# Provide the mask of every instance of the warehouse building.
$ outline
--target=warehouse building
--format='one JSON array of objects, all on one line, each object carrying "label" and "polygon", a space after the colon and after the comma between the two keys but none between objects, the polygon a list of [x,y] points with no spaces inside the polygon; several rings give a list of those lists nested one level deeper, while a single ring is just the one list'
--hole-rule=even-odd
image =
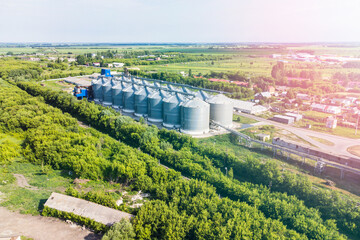
[{"label": "warehouse building", "polygon": [[302,119],[304,117],[300,114],[292,113],[287,112],[289,113],[285,113],[285,115],[289,117],[293,117],[294,119],[294,121],[298,121]]},{"label": "warehouse building", "polygon": [[261,105],[257,105],[256,103],[247,101],[237,100],[234,99],[233,102],[234,109],[241,112],[249,114],[260,114],[265,112],[269,109]]},{"label": "warehouse building", "polygon": [[294,118],[292,117],[280,115],[275,115],[271,120],[282,123],[287,124],[293,124],[294,122]]}]

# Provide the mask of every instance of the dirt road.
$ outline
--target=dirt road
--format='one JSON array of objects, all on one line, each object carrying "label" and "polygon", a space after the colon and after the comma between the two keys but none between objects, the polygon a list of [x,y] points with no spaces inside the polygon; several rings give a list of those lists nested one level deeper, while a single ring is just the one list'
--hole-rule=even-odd
[{"label": "dirt road", "polygon": [[17,180],[17,183],[19,187],[28,188],[26,189],[34,190],[38,190],[38,188],[33,186],[29,185],[25,177],[23,176],[25,175],[19,174],[13,174]]},{"label": "dirt road", "polygon": [[23,235],[32,238],[36,240],[56,240],[63,239],[80,240],[84,239],[89,240],[97,240],[102,238],[86,229],[82,230],[80,226],[76,225],[71,225],[65,222],[55,218],[38,216],[26,215],[21,214],[7,210],[6,208],[0,207],[0,238],[5,237]]}]

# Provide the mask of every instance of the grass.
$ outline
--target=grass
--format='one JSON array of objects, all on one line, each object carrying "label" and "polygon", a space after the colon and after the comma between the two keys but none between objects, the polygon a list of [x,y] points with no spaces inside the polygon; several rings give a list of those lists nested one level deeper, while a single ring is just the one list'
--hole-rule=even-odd
[{"label": "grass", "polygon": [[314,139],[314,140],[326,145],[330,146],[334,146],[335,144],[332,142],[325,139],[313,136],[308,136],[313,139]]},{"label": "grass", "polygon": [[301,113],[305,116],[315,117],[322,118],[326,118],[333,115],[333,114],[326,113],[314,111],[305,111]]},{"label": "grass", "polygon": [[19,162],[15,162],[6,167],[0,167],[0,171],[7,172],[3,174],[9,179],[15,173],[24,175],[30,185],[40,188],[37,190],[32,190],[20,187],[19,187],[14,179],[6,184],[0,185],[0,191],[3,195],[0,205],[10,209],[20,211],[20,213],[38,215],[42,209],[45,202],[52,192],[64,192],[67,187],[72,183],[73,179],[69,178],[68,176],[64,175],[62,171],[56,170],[53,171],[47,175],[42,174],[41,167],[30,163]]},{"label": "grass", "polygon": [[141,65],[135,66],[145,71],[152,71],[175,72],[179,72],[183,71],[187,73],[191,69],[193,74],[202,73],[202,74],[209,73],[212,71],[217,72],[236,72],[238,71],[248,75],[264,75],[269,76],[271,72],[272,65],[276,63],[273,59],[261,57],[257,58],[249,58],[246,56],[236,56],[231,59],[227,60],[211,61],[191,62],[181,63],[177,63],[158,65]]},{"label": "grass", "polygon": [[360,135],[355,135],[355,129],[338,126],[334,129],[327,128],[325,125],[325,123],[321,123],[309,120],[310,119],[303,119],[294,124],[296,125],[295,126],[303,128],[305,128],[307,124],[311,124],[311,130],[321,132],[339,136],[355,139],[359,139],[360,137]]},{"label": "grass", "polygon": [[360,145],[355,145],[357,146],[352,146],[347,149],[348,153],[349,151],[350,153],[360,157]]},{"label": "grass", "polygon": [[243,116],[235,115],[234,113],[233,117],[233,121],[236,122],[243,124],[251,124],[259,122],[251,118],[248,118]]},{"label": "grass", "polygon": [[271,142],[273,138],[277,138],[288,139],[295,142],[304,143],[309,145],[313,145],[296,135],[288,131],[281,128],[278,128],[272,125],[260,125],[262,126],[257,126],[249,128],[243,129],[245,130],[239,130],[243,133],[252,137],[252,138],[256,138],[256,135],[261,133],[262,134],[266,134],[270,135],[270,139],[269,142]]},{"label": "grass", "polygon": [[65,90],[71,88],[72,88],[73,90],[74,86],[75,85],[63,82],[61,82],[61,80],[59,81],[47,81],[43,82],[44,85],[51,88],[55,90]]}]

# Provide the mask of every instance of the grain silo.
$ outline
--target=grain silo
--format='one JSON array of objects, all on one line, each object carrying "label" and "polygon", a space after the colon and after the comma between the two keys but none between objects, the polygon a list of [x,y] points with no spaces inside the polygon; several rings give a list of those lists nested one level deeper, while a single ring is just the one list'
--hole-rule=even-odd
[{"label": "grain silo", "polygon": [[97,103],[101,102],[103,98],[102,89],[102,83],[103,85],[102,79],[98,78],[100,79],[93,80],[92,83],[92,88],[94,97],[94,101]]},{"label": "grain silo", "polygon": [[151,93],[146,87],[142,87],[134,93],[135,97],[135,111],[134,115],[139,117],[144,116],[148,114],[148,95]]},{"label": "grain silo", "polygon": [[122,89],[124,88],[123,83],[123,82],[118,81],[112,88],[112,104],[113,108],[118,109],[122,107],[123,105],[123,98]]},{"label": "grain silo", "polygon": [[184,133],[190,134],[194,135],[207,133],[209,130],[209,122],[210,108],[209,104],[200,99],[196,97],[181,104],[181,127],[180,131]]},{"label": "grain silo", "polygon": [[148,95],[148,120],[151,122],[162,122],[163,120],[163,98],[167,97],[165,92],[160,90],[157,90]]},{"label": "grain silo", "polygon": [[112,90],[111,90],[113,85],[113,81],[111,80],[112,81],[108,81],[102,85],[103,101],[103,105],[106,106],[111,106],[112,104]]},{"label": "grain silo", "polygon": [[181,125],[181,114],[180,105],[183,101],[183,96],[182,98],[180,94],[175,94],[163,99],[163,126],[170,128],[179,128]]},{"label": "grain silo", "polygon": [[196,92],[195,91],[195,96],[199,98],[204,101],[206,101],[209,97],[204,91],[200,90]]},{"label": "grain silo", "polygon": [[134,94],[137,89],[135,86],[135,85],[132,84],[122,90],[123,96],[123,110],[124,112],[133,113],[135,110],[135,96]]},{"label": "grain silo", "polygon": [[233,113],[233,102],[228,98],[222,94],[218,94],[208,99],[207,101],[210,105],[210,119],[226,127],[231,127],[232,125]]}]

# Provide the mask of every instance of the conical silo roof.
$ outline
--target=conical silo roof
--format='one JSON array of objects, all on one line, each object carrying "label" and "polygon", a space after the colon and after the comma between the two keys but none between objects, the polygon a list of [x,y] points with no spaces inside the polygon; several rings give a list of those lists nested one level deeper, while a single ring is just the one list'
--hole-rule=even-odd
[{"label": "conical silo roof", "polygon": [[231,99],[222,94],[218,94],[216,95],[215,95],[207,99],[207,102],[211,104],[231,104],[234,102]]},{"label": "conical silo roof", "polygon": [[184,107],[191,108],[200,108],[205,106],[206,107],[210,105],[201,99],[197,97],[194,98],[190,99],[187,101],[183,102],[182,106]]}]

